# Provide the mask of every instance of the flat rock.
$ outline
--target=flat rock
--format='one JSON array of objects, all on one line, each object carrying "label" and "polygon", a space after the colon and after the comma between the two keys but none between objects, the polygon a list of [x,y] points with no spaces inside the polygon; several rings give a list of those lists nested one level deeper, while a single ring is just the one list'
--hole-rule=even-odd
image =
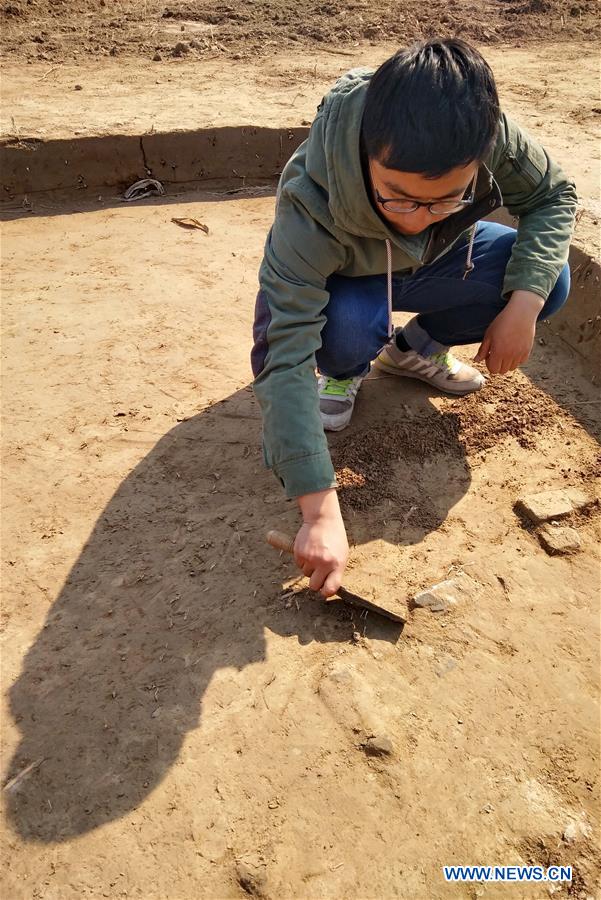
[{"label": "flat rock", "polygon": [[479,587],[476,582],[464,573],[460,573],[457,577],[440,582],[414,596],[412,602],[415,608],[429,609],[433,613],[445,612],[451,606],[455,605],[461,600],[468,600],[477,598]]},{"label": "flat rock", "polygon": [[580,549],[581,543],[578,532],[574,528],[566,526],[557,526],[546,524],[539,529],[538,534],[539,540],[546,551],[551,554],[568,554],[576,552]]},{"label": "flat rock", "polygon": [[577,489],[567,488],[565,492],[569,498],[574,510],[578,511],[586,508],[594,503],[585,493]]},{"label": "flat rock", "polygon": [[556,490],[527,495],[517,500],[516,505],[517,510],[522,513],[536,525],[554,519],[559,519],[568,515],[575,511],[584,507],[589,503],[588,498],[583,493],[573,490]]}]

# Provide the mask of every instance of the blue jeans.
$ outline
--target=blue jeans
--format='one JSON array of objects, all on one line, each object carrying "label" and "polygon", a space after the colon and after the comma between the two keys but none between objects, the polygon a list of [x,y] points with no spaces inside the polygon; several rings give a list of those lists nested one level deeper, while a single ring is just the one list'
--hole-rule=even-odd
[{"label": "blue jeans", "polygon": [[[420,269],[410,277],[393,278],[393,310],[419,313],[402,332],[408,344],[424,356],[448,346],[480,342],[488,326],[507,303],[501,294],[505,271],[516,235],[515,229],[486,221],[478,223],[472,258],[475,268],[467,279],[463,281],[463,269],[466,257],[466,242],[462,241],[439,260]],[[315,356],[321,373],[340,379],[367,373],[370,363],[388,341],[388,321],[386,275],[349,278],[334,274],[327,282],[330,298],[325,310],[327,320],[322,331],[322,346]],[[543,320],[554,314],[567,301],[570,285],[569,267],[566,263],[538,318]]]}]

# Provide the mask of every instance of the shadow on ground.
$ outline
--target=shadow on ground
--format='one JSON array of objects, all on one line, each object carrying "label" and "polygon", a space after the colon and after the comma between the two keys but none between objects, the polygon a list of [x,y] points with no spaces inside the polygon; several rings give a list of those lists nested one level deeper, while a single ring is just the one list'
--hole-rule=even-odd
[{"label": "shadow on ground", "polygon": [[[264,541],[265,530],[275,526],[293,531],[298,519],[295,503],[287,503],[277,482],[261,465],[259,410],[249,387],[169,431],[126,478],[103,511],[26,658],[20,675],[10,692],[10,706],[22,736],[6,777],[8,781],[32,763],[43,761],[6,795],[11,825],[24,839],[58,843],[89,831],[138,807],[174,764],[187,733],[200,725],[203,694],[213,674],[222,667],[241,668],[266,658],[265,628],[303,643],[349,641],[353,627],[347,608],[316,599],[287,610],[280,590],[283,576],[291,570]],[[461,444],[444,461],[447,488],[441,496],[435,456],[412,467],[413,490],[439,496],[426,527],[413,527],[413,543],[438,526],[469,485],[470,475]],[[369,430],[370,420],[403,415],[389,412],[392,385],[373,395],[359,425],[348,430],[349,441]],[[371,540],[383,534],[383,517],[376,508],[363,515],[355,540]],[[444,419],[428,401],[427,391],[416,385],[410,401],[435,424]],[[380,638],[398,639],[399,626],[367,623]]]}]

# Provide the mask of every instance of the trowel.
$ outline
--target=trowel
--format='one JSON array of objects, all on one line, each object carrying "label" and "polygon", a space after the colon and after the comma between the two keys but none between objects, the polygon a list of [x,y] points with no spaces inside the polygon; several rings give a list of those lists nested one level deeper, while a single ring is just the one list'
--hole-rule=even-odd
[{"label": "trowel", "polygon": [[[354,607],[372,612],[398,623],[405,623],[406,619],[388,607],[368,600],[353,592],[352,592],[341,586],[332,599],[338,599]],[[294,554],[294,540],[286,534],[276,530],[270,530],[267,535],[267,542],[274,548],[292,555]]]}]

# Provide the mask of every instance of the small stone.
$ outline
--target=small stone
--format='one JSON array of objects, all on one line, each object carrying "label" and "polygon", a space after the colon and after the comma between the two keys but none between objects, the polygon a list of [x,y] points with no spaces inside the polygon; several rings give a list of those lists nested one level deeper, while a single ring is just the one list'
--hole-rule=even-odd
[{"label": "small stone", "polygon": [[74,90],[76,91],[80,91],[83,90],[83,86],[80,84],[75,84],[74,86]]},{"label": "small stone", "polygon": [[430,609],[431,612],[444,612],[448,607],[448,605],[444,598],[438,596],[434,593],[434,589],[420,593],[413,598],[413,602],[416,607]]},{"label": "small stone", "polygon": [[434,613],[445,612],[450,606],[455,605],[462,599],[472,600],[476,598],[478,593],[478,584],[463,572],[457,577],[438,583],[414,596],[413,601],[413,607],[427,609]]},{"label": "small stone", "polygon": [[182,57],[190,52],[190,48],[189,44],[183,41],[178,41],[175,45],[173,49],[173,56],[178,57]]},{"label": "small stone", "polygon": [[391,756],[393,753],[393,743],[387,735],[371,736],[362,747],[368,756]]},{"label": "small stone", "polygon": [[269,800],[267,806],[268,804],[268,808],[273,810],[278,808],[280,804],[279,803],[278,799],[272,798],[274,799]]},{"label": "small stone", "polygon": [[567,491],[549,491],[525,496],[517,501],[516,508],[535,524],[539,524],[554,519],[559,519],[571,514],[575,508]]},{"label": "small stone", "polygon": [[581,814],[579,819],[570,821],[563,831],[562,838],[567,843],[573,843],[580,839],[589,837],[591,833],[591,828],[587,821],[584,813]]},{"label": "small stone", "polygon": [[555,526],[547,524],[541,527],[538,532],[538,536],[541,543],[545,550],[550,554],[568,554],[576,552],[580,549],[581,543],[578,532],[573,528],[566,526]]},{"label": "small stone", "polygon": [[162,57],[160,53],[157,51],[152,58],[153,61],[158,62],[162,61]]}]

